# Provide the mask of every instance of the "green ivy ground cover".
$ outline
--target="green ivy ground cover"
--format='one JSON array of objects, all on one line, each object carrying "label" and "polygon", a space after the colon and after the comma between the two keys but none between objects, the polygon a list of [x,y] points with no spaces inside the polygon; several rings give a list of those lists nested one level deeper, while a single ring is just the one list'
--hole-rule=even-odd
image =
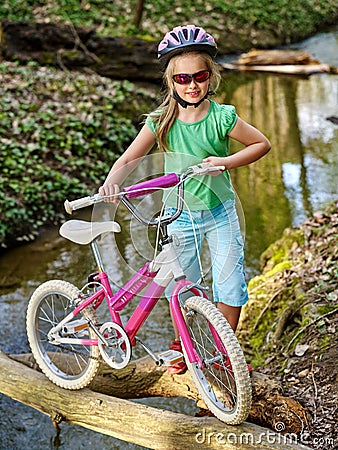
[{"label": "green ivy ground cover", "polygon": [[[67,197],[81,196],[99,185],[116,157],[134,136],[136,132],[135,125],[128,115],[125,105],[125,97],[132,98],[146,101],[150,95],[136,89],[134,85],[128,82],[117,82],[95,75],[78,74],[30,65],[22,68],[11,63],[1,63],[0,68],[0,92],[1,98],[0,121],[0,246],[10,245],[19,240],[31,240],[42,225],[48,223],[55,223],[62,212],[63,200]],[[135,117],[136,106],[134,104],[133,115]]]}]

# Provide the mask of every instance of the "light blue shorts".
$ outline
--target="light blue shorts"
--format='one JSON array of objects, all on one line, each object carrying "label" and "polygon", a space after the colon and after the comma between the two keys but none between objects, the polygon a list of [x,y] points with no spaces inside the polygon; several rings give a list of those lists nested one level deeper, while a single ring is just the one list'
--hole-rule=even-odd
[{"label": "light blue shorts", "polygon": [[[243,306],[248,300],[247,286],[243,269],[244,251],[244,242],[242,237],[234,200],[229,200],[212,210],[184,211],[176,221],[168,226],[169,234],[174,235],[174,245],[181,264],[189,280],[196,282],[200,279],[200,271],[196,248],[196,243],[199,252],[201,252],[202,244],[205,238],[208,245],[210,256],[209,267],[205,268],[202,260],[202,266],[204,270],[211,269],[212,277],[213,297],[215,302],[221,302],[231,306]],[[165,212],[171,215],[177,210],[171,207],[166,207]],[[169,294],[171,284],[165,294]]]}]

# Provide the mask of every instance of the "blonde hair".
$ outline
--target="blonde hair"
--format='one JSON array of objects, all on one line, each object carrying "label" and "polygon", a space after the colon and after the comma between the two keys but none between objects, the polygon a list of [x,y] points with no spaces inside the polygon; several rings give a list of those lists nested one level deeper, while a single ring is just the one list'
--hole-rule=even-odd
[{"label": "blonde hair", "polygon": [[165,151],[170,150],[168,143],[168,134],[178,114],[178,106],[177,101],[172,97],[175,91],[174,82],[171,78],[174,74],[175,63],[180,57],[189,55],[194,56],[200,56],[206,64],[208,70],[210,70],[212,74],[210,84],[209,91],[216,91],[219,85],[221,78],[219,70],[216,63],[211,56],[203,52],[190,52],[177,55],[171,58],[163,75],[164,87],[163,101],[157,110],[150,114],[155,126],[155,131],[158,145],[161,151]]}]

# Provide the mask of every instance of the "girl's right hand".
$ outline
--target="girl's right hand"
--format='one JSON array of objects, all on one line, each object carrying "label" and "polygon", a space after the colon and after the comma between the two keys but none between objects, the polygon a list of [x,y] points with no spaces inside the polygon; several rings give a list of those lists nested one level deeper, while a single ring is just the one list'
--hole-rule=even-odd
[{"label": "girl's right hand", "polygon": [[98,191],[101,196],[108,196],[110,197],[103,200],[107,202],[119,203],[119,198],[117,195],[120,191],[119,185],[117,184],[105,182],[99,189]]},{"label": "girl's right hand", "polygon": [[[225,166],[226,157],[220,157],[210,156],[208,157],[203,159],[203,164],[207,164],[211,166],[224,166],[225,169],[223,170],[226,170],[226,164]],[[223,172],[221,171],[216,171],[214,172],[210,172],[210,175],[215,176],[217,176]]]}]

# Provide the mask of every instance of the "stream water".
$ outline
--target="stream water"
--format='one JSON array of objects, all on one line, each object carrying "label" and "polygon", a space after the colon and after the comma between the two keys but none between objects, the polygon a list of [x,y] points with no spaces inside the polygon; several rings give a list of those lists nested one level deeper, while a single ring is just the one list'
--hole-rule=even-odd
[{"label": "stream water", "polygon": [[[318,74],[307,77],[266,74],[244,74],[224,73],[221,88],[215,100],[235,104],[241,117],[256,126],[268,136],[272,144],[272,149],[268,156],[255,164],[235,171],[232,176],[236,191],[240,199],[245,220],[243,224],[246,237],[246,272],[249,278],[259,273],[259,256],[270,244],[280,237],[285,228],[296,225],[314,212],[337,198],[338,138],[338,127],[327,118],[338,115],[338,75]],[[10,353],[23,353],[29,351],[25,328],[25,317],[27,302],[33,290],[43,281],[54,278],[65,279],[79,286],[83,283],[83,277],[92,270],[88,249],[67,242],[59,237],[57,230],[47,230],[36,242],[10,251],[0,257],[0,349]],[[142,448],[73,425],[61,424],[61,432],[58,436],[49,418],[0,394],[0,449],[51,449],[74,450],[89,448],[96,449],[131,449]],[[322,62],[338,66],[338,28],[321,34],[294,46],[307,51]],[[172,335],[167,303],[159,304],[148,323],[145,338],[155,342],[157,347],[165,349],[171,339]],[[123,230],[119,238],[118,246],[125,261],[133,263],[135,256],[135,239],[131,242],[127,219],[122,213],[120,219]],[[146,403],[189,414],[194,412],[194,407],[190,402],[179,399],[150,399]],[[126,274],[113,257],[108,269],[113,271],[115,280],[122,281]],[[150,174],[149,167],[145,167],[146,174]]]}]

